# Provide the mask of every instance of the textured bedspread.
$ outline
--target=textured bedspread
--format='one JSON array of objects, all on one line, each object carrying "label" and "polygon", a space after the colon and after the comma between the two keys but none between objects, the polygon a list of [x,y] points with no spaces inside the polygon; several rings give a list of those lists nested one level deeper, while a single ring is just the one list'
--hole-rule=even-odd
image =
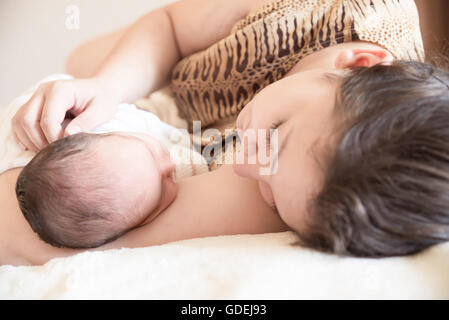
[{"label": "textured bedspread", "polygon": [[144,299],[309,299],[313,298],[334,299],[363,299],[422,298],[449,299],[449,244],[436,247],[414,257],[379,259],[340,258],[289,245],[295,240],[295,235],[289,231],[275,234],[226,236],[187,240],[159,246],[135,249],[125,249],[91,253],[87,252],[69,258],[55,259],[41,267],[0,267],[0,298],[61,299]]}]

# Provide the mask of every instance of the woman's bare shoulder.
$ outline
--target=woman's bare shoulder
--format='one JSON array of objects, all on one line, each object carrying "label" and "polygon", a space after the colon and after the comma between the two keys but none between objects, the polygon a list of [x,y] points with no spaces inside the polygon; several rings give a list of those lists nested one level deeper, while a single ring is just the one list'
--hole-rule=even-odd
[{"label": "woman's bare shoulder", "polygon": [[11,177],[13,177],[17,178],[20,173],[21,172],[23,168],[21,167],[17,167],[19,168],[13,168],[8,170],[1,173],[0,174],[0,181],[4,182],[5,181],[11,179]]},{"label": "woman's bare shoulder", "polygon": [[80,252],[75,250],[57,248],[53,247],[39,239],[38,236],[34,233],[21,213],[15,193],[15,185],[22,168],[16,168],[3,172],[0,176],[0,265],[8,264],[9,265],[41,265],[53,258],[71,255]]},{"label": "woman's bare shoulder", "polygon": [[[22,169],[23,168],[15,168],[6,171],[0,174],[0,203],[2,207],[2,212],[4,208],[10,208],[16,203],[15,192],[14,187],[15,189],[15,183]],[[0,219],[2,218],[2,214],[0,212]]]},{"label": "woman's bare shoulder", "polygon": [[29,264],[29,261],[20,258],[14,253],[12,241],[12,233],[11,231],[14,227],[16,219],[14,217],[16,216],[19,209],[14,192],[15,183],[14,182],[18,175],[20,174],[21,168],[16,168],[4,172],[0,174],[0,264],[24,265]]},{"label": "woman's bare shoulder", "polygon": [[240,177],[234,171],[232,165],[224,165],[218,169],[211,172],[179,181],[179,189],[177,197],[171,205],[153,221],[129,232],[113,242],[99,249],[100,250],[125,247],[142,247],[189,239],[222,235],[253,234],[286,231],[286,226],[282,221],[262,199],[256,181]]}]

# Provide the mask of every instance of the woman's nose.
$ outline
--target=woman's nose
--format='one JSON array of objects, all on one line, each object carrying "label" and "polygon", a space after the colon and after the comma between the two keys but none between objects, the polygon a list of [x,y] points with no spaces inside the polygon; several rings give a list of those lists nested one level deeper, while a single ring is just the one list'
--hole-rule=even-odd
[{"label": "woman's nose", "polygon": [[258,148],[257,139],[258,141],[257,130],[250,128],[245,130],[237,129],[238,134],[240,142],[241,156],[244,159],[238,159],[244,163],[253,165],[257,164]]}]

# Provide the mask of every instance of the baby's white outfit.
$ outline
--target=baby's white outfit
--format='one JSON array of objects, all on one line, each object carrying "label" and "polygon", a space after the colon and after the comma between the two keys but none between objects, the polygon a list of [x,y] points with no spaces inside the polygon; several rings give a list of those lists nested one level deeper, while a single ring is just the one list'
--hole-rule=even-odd
[{"label": "baby's white outfit", "polygon": [[[145,133],[159,140],[170,155],[171,160],[176,164],[175,176],[173,177],[177,180],[191,176],[208,172],[208,167],[204,158],[190,146],[190,140],[188,132],[172,126],[162,121],[154,114],[150,112],[138,109],[135,105],[122,103],[118,105],[115,113],[113,119],[91,130],[92,133],[126,132]],[[24,166],[34,157],[35,153],[31,151],[26,151],[19,147],[13,138],[11,130],[11,121],[18,109],[30,99],[40,84],[47,82],[59,80],[69,80],[74,78],[66,74],[56,74],[47,77],[38,82],[14,100],[5,108],[0,108],[0,141],[4,143],[0,143],[0,174],[5,171],[14,168]]]}]

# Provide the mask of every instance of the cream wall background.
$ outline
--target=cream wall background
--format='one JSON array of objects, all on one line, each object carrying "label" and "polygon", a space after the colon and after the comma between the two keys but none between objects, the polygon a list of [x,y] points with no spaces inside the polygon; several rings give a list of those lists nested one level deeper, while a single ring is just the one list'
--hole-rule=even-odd
[{"label": "cream wall background", "polygon": [[[65,60],[71,51],[83,42],[101,34],[113,31],[129,24],[147,12],[175,0],[0,0],[0,107],[5,106],[12,99],[36,81],[51,73],[63,72]],[[422,32],[426,49],[434,50],[445,47],[449,57],[449,15],[449,0],[415,0],[420,14]],[[78,6],[80,15],[80,30],[67,30],[66,25],[67,16],[66,8],[72,5]]]},{"label": "cream wall background", "polygon": [[[100,34],[113,31],[129,24],[152,9],[162,6],[175,0],[34,0],[0,0],[0,107],[4,107],[15,97],[36,81],[49,74],[63,72],[65,61],[70,52],[83,42]],[[76,30],[70,30],[66,28],[66,21],[69,16],[66,12],[66,8],[71,5],[79,7],[80,29]]]}]

